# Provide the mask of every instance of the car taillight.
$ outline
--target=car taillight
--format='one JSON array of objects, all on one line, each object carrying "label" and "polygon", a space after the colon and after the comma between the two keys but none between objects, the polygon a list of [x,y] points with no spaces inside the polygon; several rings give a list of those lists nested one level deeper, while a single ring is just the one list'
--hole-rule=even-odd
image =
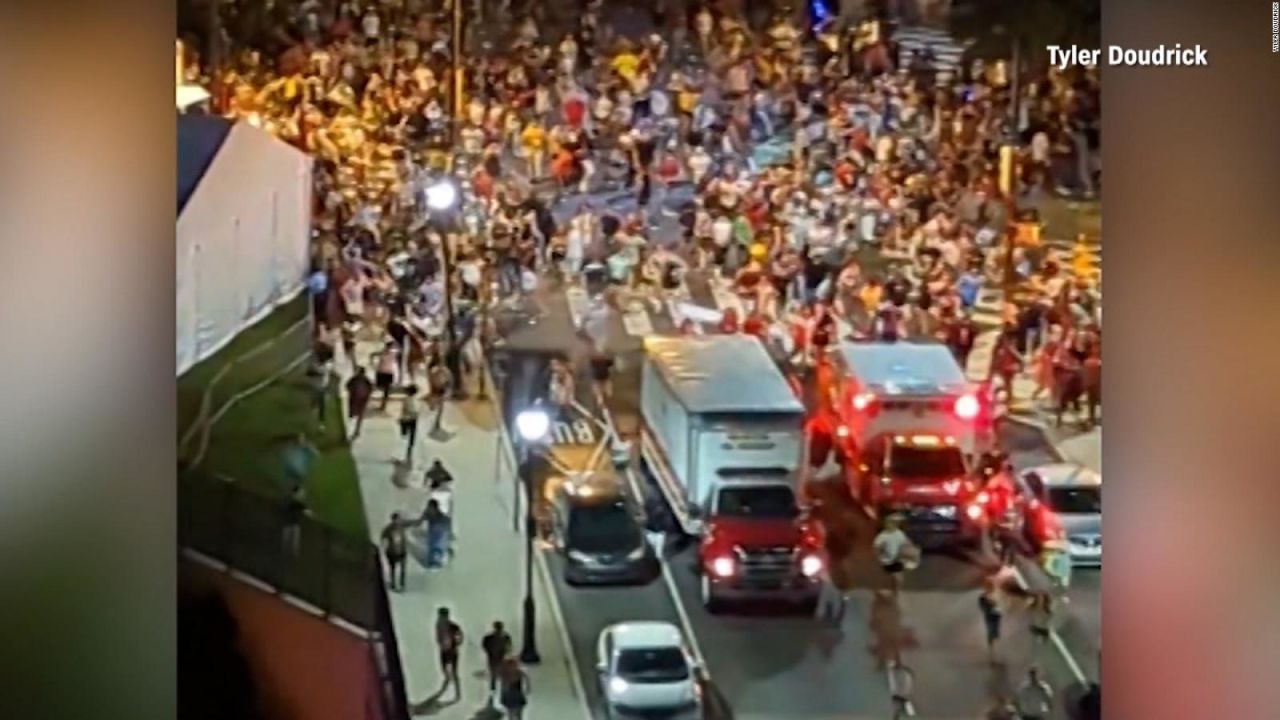
[{"label": "car taillight", "polygon": [[858,393],[852,399],[852,405],[855,410],[860,412],[865,411],[870,408],[877,398],[873,393]]},{"label": "car taillight", "polygon": [[957,398],[954,405],[954,412],[961,420],[971,420],[976,418],[980,411],[980,404],[978,400],[974,395],[966,394]]},{"label": "car taillight", "polygon": [[803,576],[812,578],[816,576],[823,570],[823,562],[820,556],[813,554],[807,554],[802,557],[800,567]]},{"label": "car taillight", "polygon": [[714,558],[711,562],[710,567],[712,574],[718,577],[723,578],[731,577],[734,573],[735,569],[735,564],[733,558],[728,556],[721,556]]}]

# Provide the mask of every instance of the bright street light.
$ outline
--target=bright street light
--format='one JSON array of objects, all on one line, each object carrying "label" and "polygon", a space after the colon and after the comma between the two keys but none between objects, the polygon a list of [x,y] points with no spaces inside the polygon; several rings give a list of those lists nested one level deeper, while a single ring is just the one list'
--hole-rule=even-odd
[{"label": "bright street light", "polygon": [[522,410],[517,416],[515,422],[520,437],[526,442],[536,442],[546,437],[550,428],[550,419],[546,411],[536,408]]},{"label": "bright street light", "polygon": [[458,190],[454,183],[447,180],[441,180],[427,187],[426,192],[426,201],[429,208],[435,211],[443,211],[451,209],[458,203]]}]

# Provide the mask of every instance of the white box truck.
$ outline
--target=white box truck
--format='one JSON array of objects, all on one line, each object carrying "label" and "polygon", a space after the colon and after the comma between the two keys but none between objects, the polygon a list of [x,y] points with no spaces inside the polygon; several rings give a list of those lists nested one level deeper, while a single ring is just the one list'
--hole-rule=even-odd
[{"label": "white box truck", "polygon": [[802,459],[805,409],[759,340],[750,335],[718,335],[647,338],[641,390],[641,458],[684,532],[702,537],[699,560],[704,605],[713,610],[726,601],[768,597],[807,605],[817,599],[818,581],[825,564],[821,528],[801,514],[794,487]]}]

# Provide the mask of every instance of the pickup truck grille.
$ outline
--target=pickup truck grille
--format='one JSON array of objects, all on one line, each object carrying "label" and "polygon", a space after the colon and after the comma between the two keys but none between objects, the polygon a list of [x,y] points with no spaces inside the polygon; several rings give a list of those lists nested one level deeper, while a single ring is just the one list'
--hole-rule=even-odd
[{"label": "pickup truck grille", "polygon": [[959,508],[951,505],[952,511],[949,517],[940,513],[937,507],[931,506],[897,506],[889,509],[893,512],[903,515],[905,520],[904,528],[908,533],[915,532],[948,534],[958,532],[960,528],[960,522],[957,516]]},{"label": "pickup truck grille", "polygon": [[785,546],[762,548],[735,548],[740,566],[739,582],[745,586],[766,588],[773,587],[781,587],[788,583],[794,573],[794,548]]}]

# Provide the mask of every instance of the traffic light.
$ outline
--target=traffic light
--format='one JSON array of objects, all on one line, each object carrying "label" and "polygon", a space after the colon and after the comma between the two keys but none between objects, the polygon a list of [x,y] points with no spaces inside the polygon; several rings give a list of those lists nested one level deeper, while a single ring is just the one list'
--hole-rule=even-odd
[{"label": "traffic light", "polygon": [[1085,241],[1085,234],[1079,234],[1073,247],[1071,263],[1073,273],[1078,280],[1093,283],[1100,275],[1097,259]]}]

